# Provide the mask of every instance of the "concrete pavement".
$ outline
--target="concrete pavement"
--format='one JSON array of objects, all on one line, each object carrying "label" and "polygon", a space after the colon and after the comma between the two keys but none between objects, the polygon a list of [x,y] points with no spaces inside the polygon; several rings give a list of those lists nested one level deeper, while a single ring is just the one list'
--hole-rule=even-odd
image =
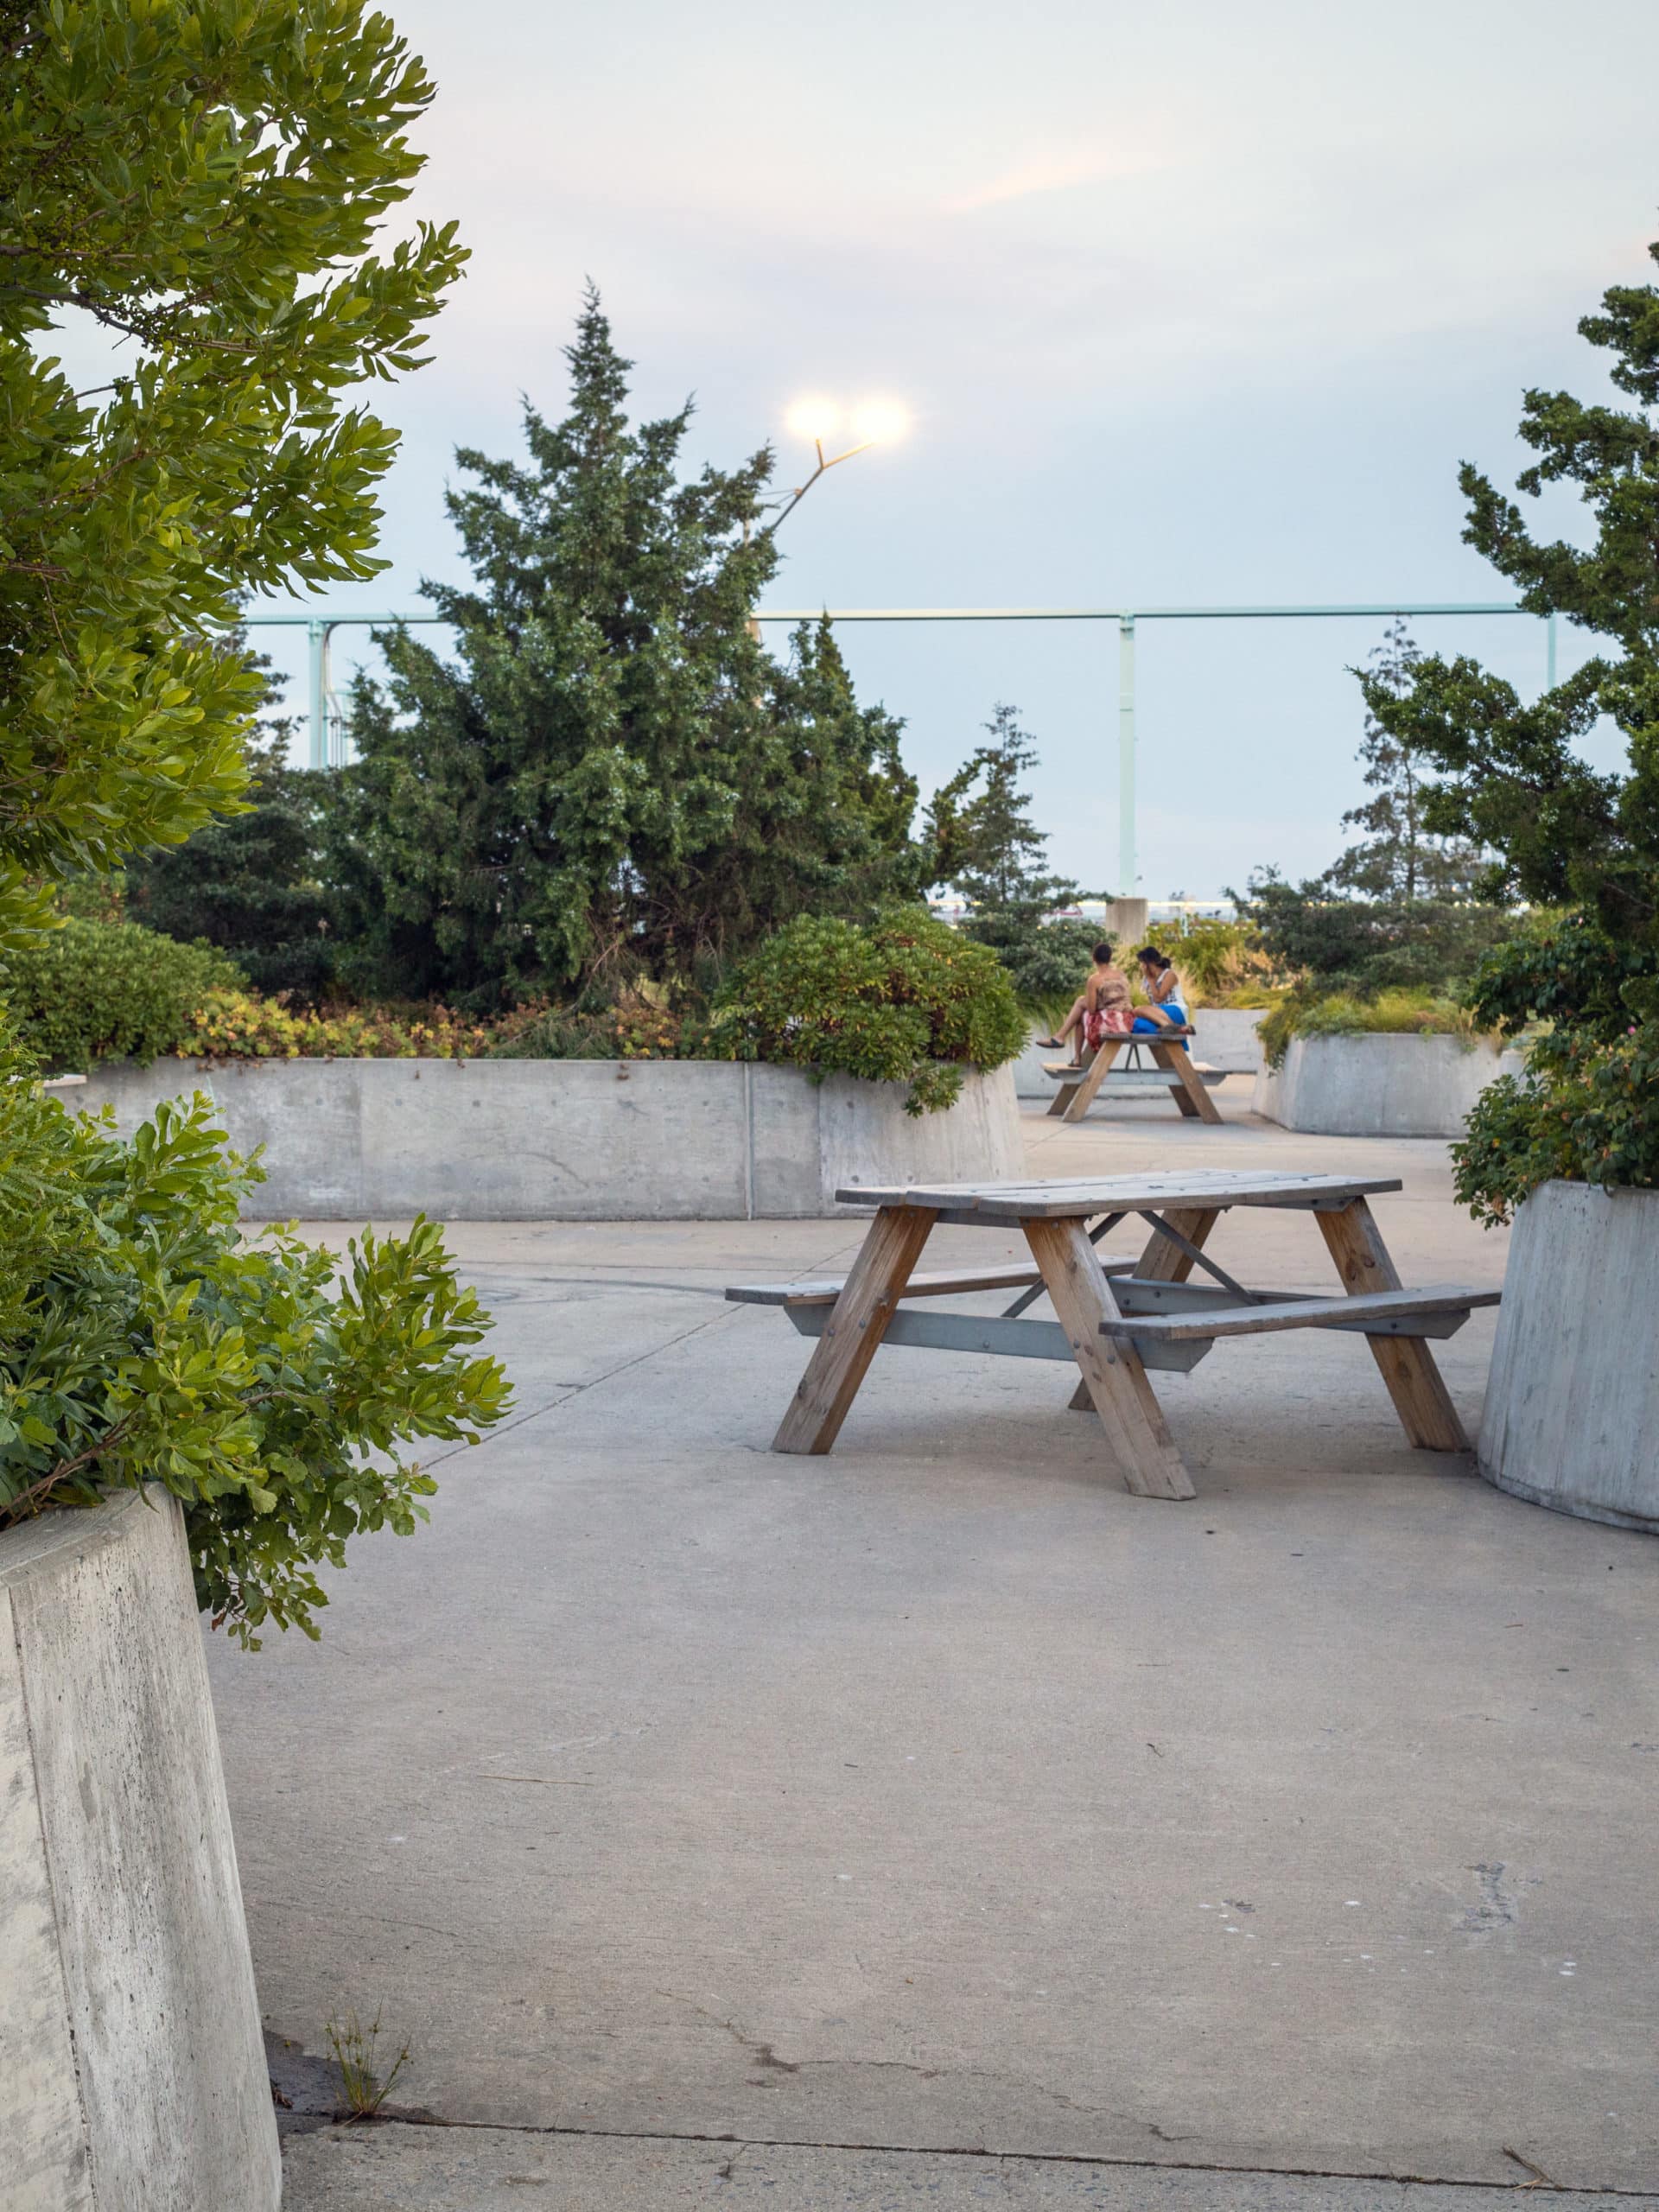
[{"label": "concrete pavement", "polygon": [[[393,2125],[297,2138],[289,2145],[287,2212],[938,2212],[939,2207],[992,2206],[1002,2212],[1494,2212],[1497,2189],[1326,2176],[1299,2177],[1020,2158],[830,2148],[432,2129]],[[1642,2212],[1659,2197],[1559,2191],[1541,2186],[1518,2164],[1514,2172],[1527,2212]]]},{"label": "concrete pavement", "polygon": [[[1195,1373],[1158,1384],[1200,1495],[1181,1506],[1129,1498],[1058,1367],[899,1351],[882,1355],[830,1459],[782,1459],[766,1449],[807,1350],[778,1313],[721,1303],[726,1281],[829,1270],[851,1255],[857,1224],[462,1226],[453,1239],[495,1309],[520,1411],[487,1445],[446,1459],[431,1530],[358,1548],[314,1647],[296,1637],[250,1657],[215,1643],[213,1675],[264,2009],[302,2088],[330,2018],[373,2016],[413,2053],[394,2101],[450,2126],[305,2135],[290,2142],[290,2208],[713,2203],[888,2205],[919,2200],[1166,2208],[1461,2207],[1423,2183],[1637,2192],[1659,2188],[1653,2080],[1652,1801],[1659,1754],[1650,1541],[1547,1515],[1406,1446],[1363,1343],[1307,1333],[1220,1345]],[[1300,1137],[1247,1119],[1215,1130],[1139,1105],[1076,1130],[1032,1122],[1033,1171],[1063,1175],[1180,1162],[1401,1173],[1407,1190],[1376,1210],[1407,1280],[1500,1281],[1503,1245],[1452,1207],[1444,1147]],[[1235,1212],[1213,1240],[1223,1264],[1287,1287],[1329,1288],[1331,1267],[1311,1221]],[[1472,1428],[1492,1332],[1486,1313],[1440,1350]],[[994,1233],[941,1231],[938,1252],[989,1258]]]}]

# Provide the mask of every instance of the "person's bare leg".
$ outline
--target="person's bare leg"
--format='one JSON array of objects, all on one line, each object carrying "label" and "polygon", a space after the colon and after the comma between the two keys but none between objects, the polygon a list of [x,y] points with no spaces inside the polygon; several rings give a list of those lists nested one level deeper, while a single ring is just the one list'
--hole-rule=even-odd
[{"label": "person's bare leg", "polygon": [[[1038,1040],[1041,1045],[1057,1048],[1063,1046],[1074,1032],[1080,1032],[1083,1017],[1086,1008],[1086,997],[1080,995],[1075,1001],[1065,1023],[1058,1027],[1052,1037]],[[1073,1058],[1079,1058],[1079,1052],[1074,1048]]]}]

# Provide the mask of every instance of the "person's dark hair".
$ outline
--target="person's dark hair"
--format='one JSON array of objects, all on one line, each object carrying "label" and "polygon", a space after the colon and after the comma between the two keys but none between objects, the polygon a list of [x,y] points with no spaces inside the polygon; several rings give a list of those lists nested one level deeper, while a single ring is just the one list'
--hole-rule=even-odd
[{"label": "person's dark hair", "polygon": [[1160,971],[1170,967],[1172,963],[1167,957],[1156,946],[1147,945],[1138,950],[1135,957],[1139,963],[1154,967]]},{"label": "person's dark hair", "polygon": [[1103,939],[1094,946],[1092,957],[1096,964],[1106,965],[1111,963],[1115,956],[1116,947],[1111,939]]}]

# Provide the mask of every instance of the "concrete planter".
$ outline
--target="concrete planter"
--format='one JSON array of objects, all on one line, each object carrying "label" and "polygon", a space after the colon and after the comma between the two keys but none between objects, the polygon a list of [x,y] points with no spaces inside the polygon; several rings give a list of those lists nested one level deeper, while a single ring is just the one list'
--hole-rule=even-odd
[{"label": "concrete planter", "polygon": [[16,2212],[276,2212],[281,2187],[277,2139],[200,1626],[178,1504],[160,1491],[127,1494],[92,1510],[54,1512],[0,1536],[0,2201]]},{"label": "concrete planter", "polygon": [[1278,1071],[1263,1067],[1256,1077],[1253,1110],[1292,1129],[1323,1135],[1389,1137],[1450,1137],[1457,1135],[1483,1090],[1500,1075],[1524,1072],[1524,1056],[1510,1050],[1497,1054],[1484,1040],[1469,1046],[1454,1037],[1398,1034],[1294,1037]]},{"label": "concrete planter", "polygon": [[180,1063],[99,1066],[77,1096],[90,1109],[109,1102],[124,1132],[136,1127],[163,1098],[209,1091],[236,1149],[266,1148],[260,1211],[272,1217],[397,1218],[422,1211],[446,1219],[785,1219],[835,1214],[837,1187],[900,1179],[957,1180],[1020,1177],[1026,1163],[1010,1070],[967,1071],[961,1100],[948,1111],[912,1118],[903,1111],[906,1087],[834,1076],[816,1085],[804,1069],[730,1063],[410,1059]]},{"label": "concrete planter", "polygon": [[1590,1520],[1659,1533],[1659,1193],[1551,1181],[1535,1192],[1519,1209],[1511,1241],[1478,1450],[1479,1470],[1496,1486],[1525,1499]]},{"label": "concrete planter", "polygon": [[1192,1047],[1194,1058],[1231,1073],[1260,1074],[1265,1064],[1257,1026],[1265,1018],[1267,1008],[1209,1008],[1199,1007],[1192,1016],[1196,1033]]}]

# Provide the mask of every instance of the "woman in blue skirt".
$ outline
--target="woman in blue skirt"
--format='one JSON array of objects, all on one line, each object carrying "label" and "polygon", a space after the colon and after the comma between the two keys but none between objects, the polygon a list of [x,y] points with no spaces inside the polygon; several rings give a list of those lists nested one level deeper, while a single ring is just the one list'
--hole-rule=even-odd
[{"label": "woman in blue skirt", "polygon": [[1148,945],[1139,949],[1135,954],[1148,1004],[1136,1012],[1132,1034],[1154,1036],[1164,1028],[1190,1027],[1190,1016],[1182,1000],[1179,978],[1169,958],[1155,947]]}]

